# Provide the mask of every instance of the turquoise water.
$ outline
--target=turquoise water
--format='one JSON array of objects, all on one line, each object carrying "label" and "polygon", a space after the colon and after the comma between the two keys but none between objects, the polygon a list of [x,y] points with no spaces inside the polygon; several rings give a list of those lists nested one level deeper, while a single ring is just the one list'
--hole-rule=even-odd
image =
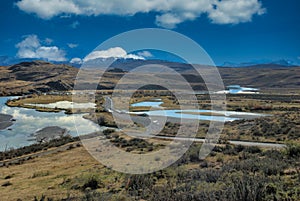
[{"label": "turquoise water", "polygon": [[160,101],[156,102],[152,101],[146,101],[144,102],[140,102],[132,104],[130,105],[133,107],[144,107],[142,106],[151,107],[157,107],[157,108],[161,107],[160,105],[164,103]]},{"label": "turquoise water", "polygon": [[[151,116],[163,116],[176,118],[193,119],[201,120],[214,121],[222,121],[226,122],[227,121],[232,121],[240,119],[238,118],[229,117],[217,116],[213,116],[194,114],[186,114],[182,113],[182,110],[153,110],[151,111],[145,112],[141,112],[141,114],[143,113],[147,114]],[[186,110],[187,113],[187,111],[192,112],[204,112],[204,110]]]},{"label": "turquoise water", "polygon": [[[134,112],[132,113],[139,114],[146,114],[152,116],[163,116],[176,118],[193,119],[201,120],[214,121],[222,121],[224,122],[237,120],[242,119],[235,116],[243,116],[243,118],[248,118],[246,117],[252,118],[264,116],[267,116],[263,114],[253,113],[244,112],[224,111],[202,110],[159,110],[161,109],[157,110],[154,109],[154,110],[142,112]],[[145,102],[141,102],[133,104],[130,106],[137,107],[135,106],[144,107],[160,107],[158,106],[164,102],[159,102],[143,101]],[[225,116],[213,116],[209,115],[191,114],[185,114],[188,113],[209,113],[207,112],[217,113]]]},{"label": "turquoise water", "polygon": [[[30,136],[36,131],[45,127],[52,126],[58,126],[62,128],[69,130],[71,135],[74,136],[82,135],[101,130],[98,125],[88,120],[83,118],[83,114],[66,115],[63,111],[58,113],[39,112],[35,110],[31,109],[22,108],[16,107],[9,107],[5,105],[6,101],[14,97],[0,97],[0,113],[4,114],[8,114],[12,115],[15,120],[14,124],[8,129],[0,131],[0,151],[2,151],[6,148],[10,148],[11,147],[16,148],[32,144],[35,142],[33,141],[28,141],[32,138]],[[76,127],[74,122],[76,118]]]}]

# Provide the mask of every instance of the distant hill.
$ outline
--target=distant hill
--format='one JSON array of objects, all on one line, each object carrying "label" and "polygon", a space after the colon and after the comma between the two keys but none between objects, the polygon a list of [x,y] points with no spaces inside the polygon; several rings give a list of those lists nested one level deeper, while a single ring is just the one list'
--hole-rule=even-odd
[{"label": "distant hill", "polygon": [[[0,56],[0,66],[10,66],[18,64],[24,62],[33,62],[37,60],[36,58],[21,58],[5,56]],[[59,61],[51,61],[52,64],[63,64],[79,68],[81,65],[79,64],[67,62]]]},{"label": "distant hill", "polygon": [[247,67],[266,67],[270,66],[274,67],[278,66],[279,67],[291,67],[296,66],[293,62],[283,59],[275,61],[265,60],[259,60],[250,62],[236,63],[230,62],[226,62],[220,66],[225,67],[234,67],[238,68]]},{"label": "distant hill", "polygon": [[259,88],[263,89],[278,88],[300,88],[300,67],[284,67],[276,65],[260,65],[260,66],[240,68],[219,68],[219,71],[223,79],[224,84],[227,85],[238,84],[244,86],[250,86]]},{"label": "distant hill", "polygon": [[[59,91],[72,90],[76,76],[78,72],[78,68],[62,64],[54,64],[43,61],[33,61],[31,62],[22,62],[13,66],[0,67],[0,95],[17,95],[36,92]],[[225,85],[237,84],[243,86],[255,87],[263,89],[278,88],[299,88],[300,84],[300,67],[291,67],[281,66],[277,64],[266,64],[262,65],[257,65],[249,67],[238,68],[222,67],[218,68]],[[199,90],[205,90],[205,85],[201,77],[193,70],[192,65],[186,64],[155,60],[129,60],[121,60],[113,63],[110,69],[106,74],[100,85],[99,89],[112,89],[120,78],[127,72],[139,66],[156,64],[170,67],[179,72],[189,81],[194,89]],[[161,74],[165,72],[151,72],[163,76],[169,76],[167,74]],[[207,68],[207,66],[195,65],[201,68]],[[96,73],[89,74],[94,76]],[[87,82],[87,86],[91,83]],[[143,74],[149,73],[148,71]]]},{"label": "distant hill", "polygon": [[[220,73],[225,85],[239,84],[239,85],[256,87],[261,88],[300,88],[300,67],[287,65],[282,64],[288,64],[283,61],[279,61],[274,63],[264,64],[257,64],[250,66],[245,66],[241,68],[231,67],[218,67]],[[125,71],[129,71],[139,66],[155,64],[169,67],[183,74],[185,78],[194,84],[198,83],[200,90],[204,86],[201,77],[197,75],[192,65],[188,64],[171,62],[158,60],[117,60],[110,66],[113,68],[121,69]],[[201,68],[207,68],[207,66],[199,65],[193,65]]]},{"label": "distant hill", "polygon": [[18,64],[7,67],[0,67],[0,91],[1,95],[16,95],[21,93],[40,92],[45,92],[53,90],[57,90],[61,91],[68,90],[72,89],[73,85],[74,79],[77,75],[78,69],[65,65],[60,65],[52,64],[48,62],[40,61],[34,61],[32,62],[22,62]]},{"label": "distant hill", "polygon": [[96,59],[85,62],[83,66],[89,68],[101,69],[101,67],[107,66],[111,63],[110,68],[114,68],[121,69],[125,71],[129,71],[137,67],[155,64],[157,65],[161,65],[171,67],[175,70],[179,72],[187,71],[188,70],[192,69],[192,66],[189,64],[173,62],[160,60],[147,60],[127,59],[119,59],[109,58],[107,59]]}]

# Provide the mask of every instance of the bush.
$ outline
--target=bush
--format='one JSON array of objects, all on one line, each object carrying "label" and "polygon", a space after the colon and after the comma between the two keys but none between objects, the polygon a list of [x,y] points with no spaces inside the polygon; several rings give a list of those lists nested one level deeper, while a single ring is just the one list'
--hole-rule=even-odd
[{"label": "bush", "polygon": [[246,147],[245,150],[247,152],[253,154],[261,153],[262,152],[260,148],[256,146],[248,146],[250,147]]},{"label": "bush", "polygon": [[288,143],[286,147],[286,152],[287,156],[292,157],[300,157],[300,145],[295,143]]},{"label": "bush", "polygon": [[264,199],[266,195],[265,188],[267,184],[267,182],[266,178],[258,176],[251,176],[246,174],[240,175],[242,176],[235,174],[237,175],[231,175],[228,180],[228,184],[229,188],[227,188],[226,193],[227,200],[236,201],[260,201],[264,200]]},{"label": "bush", "polygon": [[112,197],[113,196],[107,193],[102,193],[94,191],[86,191],[84,196],[80,199],[83,201],[106,201],[111,200]]},{"label": "bush", "polygon": [[106,136],[110,135],[110,134],[115,132],[115,130],[113,129],[107,129],[103,131],[103,134]]},{"label": "bush", "polygon": [[90,177],[86,183],[84,183],[84,185],[82,187],[83,191],[84,190],[88,188],[92,189],[93,190],[94,190],[100,187],[99,184],[98,180],[94,177],[92,177],[94,176]]}]

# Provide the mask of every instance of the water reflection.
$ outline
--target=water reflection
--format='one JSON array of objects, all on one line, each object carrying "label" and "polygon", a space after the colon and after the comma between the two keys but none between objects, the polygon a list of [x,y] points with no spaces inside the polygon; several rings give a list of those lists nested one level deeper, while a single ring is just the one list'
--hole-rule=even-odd
[{"label": "water reflection", "polygon": [[[5,105],[5,102],[13,97],[0,97],[0,113],[5,114],[9,114],[13,116],[16,120],[12,126],[8,129],[0,131],[0,151],[6,148],[13,147],[15,148],[32,144],[35,142],[33,141],[29,141],[31,135],[36,131],[45,127],[52,126],[58,126],[62,128],[65,128],[71,132],[69,133],[73,136],[82,135],[101,130],[98,125],[90,121],[83,118],[83,114],[66,115],[63,111],[58,113],[39,112],[32,109],[21,108],[15,107],[9,107]],[[75,128],[74,118],[76,121],[76,126]]]},{"label": "water reflection", "polygon": [[39,107],[46,108],[52,108],[67,109],[76,108],[74,109],[89,108],[95,108],[96,106],[96,104],[94,103],[75,103],[68,101],[59,101],[55,103],[43,104],[25,104],[28,105]]}]

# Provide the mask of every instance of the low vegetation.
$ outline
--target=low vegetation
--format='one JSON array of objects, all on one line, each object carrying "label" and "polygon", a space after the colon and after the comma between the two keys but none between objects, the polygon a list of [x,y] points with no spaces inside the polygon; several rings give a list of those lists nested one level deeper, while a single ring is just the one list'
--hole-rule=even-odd
[{"label": "low vegetation", "polygon": [[[208,157],[204,160],[199,160],[199,152],[201,144],[194,143],[186,153],[173,165],[163,170],[144,175],[132,175],[115,172],[110,167],[105,167],[91,157],[83,147],[74,145],[63,151],[48,155],[43,155],[34,159],[30,158],[19,163],[11,164],[5,163],[5,167],[0,167],[0,195],[5,200],[55,200],[59,201],[66,200],[118,200],[127,201],[136,200],[163,201],[208,200],[241,201],[256,201],[283,200],[296,201],[300,200],[300,150],[299,103],[287,96],[254,95],[236,96],[228,96],[228,108],[235,111],[256,112],[272,114],[272,116],[249,120],[242,120],[226,123],[221,138],[222,143],[215,147]],[[135,154],[142,154],[164,148],[164,140],[157,141],[128,137],[112,129],[107,129],[103,133],[116,147]],[[48,143],[33,145],[14,150],[8,150],[0,153],[0,161],[9,160],[33,153],[61,146],[79,140],[78,138],[65,137],[58,140],[53,140]],[[112,116],[102,107],[103,99],[99,95],[95,114],[84,116],[102,126],[116,127]],[[279,142],[288,145],[283,149],[268,149],[256,147],[234,146],[225,142],[233,139],[266,142]],[[165,126],[160,135],[174,136],[179,128],[178,122],[170,121]],[[150,98],[156,98],[154,90],[135,94],[133,102]],[[165,107],[176,108],[179,103],[169,94],[164,94]],[[208,122],[200,122],[197,137],[205,137],[209,125]],[[210,103],[207,99],[207,95],[198,95],[198,100],[201,108],[210,109]]]},{"label": "low vegetation", "polygon": [[269,117],[260,118],[252,120],[243,120],[231,122],[227,123],[223,132],[225,137],[228,139],[246,140],[255,141],[261,141],[282,142],[295,141],[300,142],[300,114],[297,110],[297,112],[287,112],[279,114]]},{"label": "low vegetation", "polygon": [[[31,163],[11,167],[7,170],[2,168],[0,178],[3,195],[7,197],[7,192],[22,200],[23,195],[18,193],[18,177],[27,174],[22,183],[31,182],[31,189],[27,189],[26,199],[49,200],[151,200],[225,200],[236,201],[245,200],[249,201],[286,200],[292,200],[296,201],[300,199],[300,163],[298,159],[300,154],[300,144],[292,144],[283,150],[262,149],[255,147],[234,146],[230,145],[216,147],[207,159],[201,161],[198,157],[198,152],[201,144],[194,144],[184,156],[173,165],[163,170],[145,175],[133,175],[117,173],[94,162],[80,147],[45,158],[38,159]],[[20,173],[19,170],[29,165],[33,166],[40,165],[40,170]],[[39,188],[39,184],[32,181],[41,182],[41,187],[48,182],[48,190],[37,193],[34,189]],[[84,161],[81,168],[70,168],[72,164],[79,164]],[[53,161],[51,166],[45,166],[46,161]],[[63,160],[69,157],[69,162]],[[64,172],[68,170],[72,173]],[[59,196],[56,192],[61,192]]]},{"label": "low vegetation", "polygon": [[110,129],[108,129],[103,132],[106,137],[106,138],[110,139],[110,140],[115,146],[125,150],[127,152],[139,153],[139,154],[151,152],[164,147],[164,145],[160,143],[157,143],[149,142],[146,140],[138,138],[134,138],[123,135],[122,134]]},{"label": "low vegetation", "polygon": [[6,151],[0,152],[0,161],[2,161],[18,157],[41,151],[45,151],[46,150],[54,147],[58,147],[66,144],[72,142],[79,141],[79,138],[77,137],[65,136],[62,137],[57,139],[54,139],[48,142],[42,143],[33,144],[28,146],[26,146],[16,149],[10,149]]}]

